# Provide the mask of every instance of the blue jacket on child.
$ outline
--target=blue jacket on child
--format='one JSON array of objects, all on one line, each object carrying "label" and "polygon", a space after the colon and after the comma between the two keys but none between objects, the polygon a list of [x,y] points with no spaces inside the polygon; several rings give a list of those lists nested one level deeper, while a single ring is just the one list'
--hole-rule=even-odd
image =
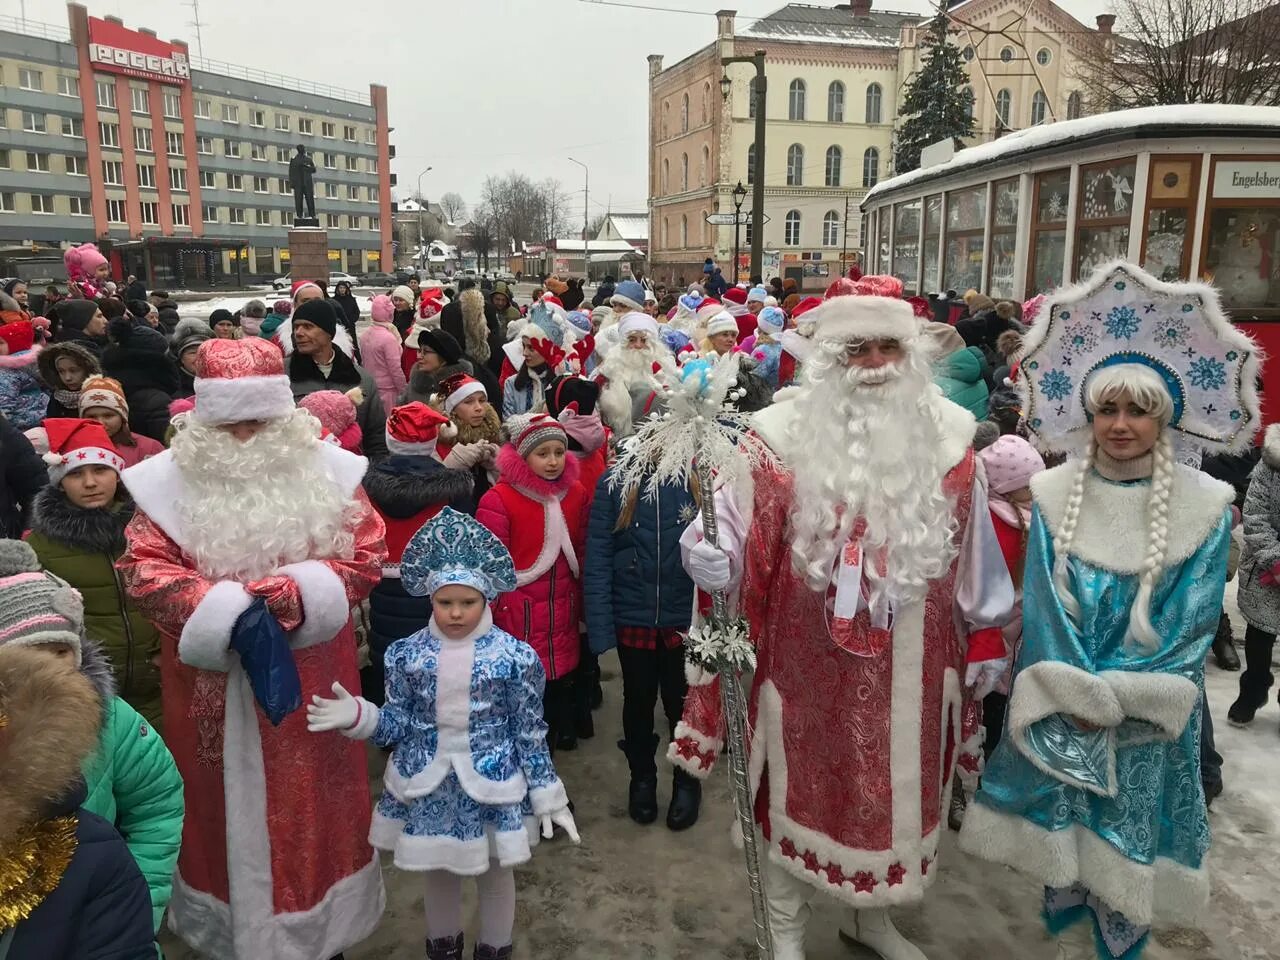
[{"label": "blue jacket on child", "polygon": [[682,566],[679,539],[686,528],[697,517],[697,505],[686,486],[670,482],[663,484],[652,498],[642,489],[637,495],[632,520],[623,530],[614,531],[623,506],[622,490],[608,488],[612,469],[598,481],[589,521],[585,562],[583,566],[583,593],[589,643],[593,652],[602,653],[615,646],[618,626],[639,626],[685,630],[690,626],[695,587]]}]

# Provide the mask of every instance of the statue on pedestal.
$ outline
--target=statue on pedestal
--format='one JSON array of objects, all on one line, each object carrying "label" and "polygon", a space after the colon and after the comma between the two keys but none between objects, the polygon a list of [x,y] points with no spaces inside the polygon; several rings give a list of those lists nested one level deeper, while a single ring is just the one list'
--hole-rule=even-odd
[{"label": "statue on pedestal", "polygon": [[291,159],[289,167],[289,184],[294,194],[295,204],[295,216],[298,223],[302,225],[304,202],[306,206],[306,217],[316,222],[314,179],[316,168],[313,160],[308,154],[304,145],[298,143],[296,155]]}]

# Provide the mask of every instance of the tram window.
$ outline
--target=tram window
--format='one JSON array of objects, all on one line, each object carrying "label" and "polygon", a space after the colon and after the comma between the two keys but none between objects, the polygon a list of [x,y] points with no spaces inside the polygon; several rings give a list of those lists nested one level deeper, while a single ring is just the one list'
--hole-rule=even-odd
[{"label": "tram window", "polygon": [[877,234],[878,252],[878,257],[876,265],[877,272],[888,273],[890,269],[890,208],[886,206],[879,211],[879,222]]},{"label": "tram window", "polygon": [[947,288],[957,290],[982,289],[982,266],[986,217],[986,184],[975,188],[953,191],[948,194],[943,282]]},{"label": "tram window", "polygon": [[1028,281],[1028,291],[1032,294],[1050,291],[1062,284],[1065,253],[1067,208],[1070,191],[1070,169],[1062,169],[1038,174],[1036,180],[1035,219],[1032,226],[1030,275]]},{"label": "tram window", "polygon": [[989,258],[989,275],[986,292],[992,298],[1010,297],[1014,295],[1015,260],[1017,237],[1017,227],[1020,199],[1018,178],[1012,178],[994,184],[994,205],[991,218],[991,236]]},{"label": "tram window", "polygon": [[1253,205],[1244,207],[1216,207],[1211,210],[1206,260],[1206,276],[1219,289],[1224,306],[1239,308],[1280,308],[1280,283],[1277,279],[1276,264],[1280,264],[1280,207],[1261,207]]},{"label": "tram window", "polygon": [[1189,257],[1199,174],[1199,159],[1188,157],[1152,157],[1148,186],[1149,196],[1142,259],[1143,268],[1160,279],[1169,282],[1188,278],[1190,274]]},{"label": "tram window", "polygon": [[1130,158],[1081,168],[1080,176],[1074,275],[1077,279],[1087,278],[1097,266],[1115,259],[1125,259],[1128,254],[1136,161]]},{"label": "tram window", "polygon": [[895,205],[895,223],[892,266],[891,273],[903,281],[905,295],[914,295],[918,292],[921,201],[917,199],[908,202]]},{"label": "tram window", "polygon": [[939,248],[942,230],[942,198],[940,194],[925,198],[924,244],[922,255],[923,266],[922,293],[940,292],[942,290],[939,272],[940,262]]},{"label": "tram window", "polygon": [[1146,229],[1145,253],[1142,268],[1166,283],[1185,278],[1183,264],[1189,221],[1188,211],[1184,208],[1156,208],[1149,211]]}]

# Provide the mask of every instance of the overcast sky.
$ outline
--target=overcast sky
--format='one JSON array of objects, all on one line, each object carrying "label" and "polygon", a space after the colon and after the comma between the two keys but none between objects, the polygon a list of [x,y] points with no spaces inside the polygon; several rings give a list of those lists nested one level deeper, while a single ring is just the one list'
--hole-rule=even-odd
[{"label": "overcast sky", "polygon": [[[473,205],[486,175],[518,170],[537,180],[555,176],[581,207],[582,170],[567,159],[570,155],[590,165],[592,217],[606,209],[637,211],[646,210],[647,158],[647,54],[662,53],[668,66],[714,39],[716,9],[735,6],[730,0],[615,0],[669,10],[627,9],[585,0],[429,0],[417,3],[380,0],[202,0],[200,11],[204,57],[356,90],[376,81],[387,86],[401,198],[414,189],[421,170],[434,168],[422,178],[423,191],[431,200],[452,189]],[[198,54],[191,0],[83,0],[92,16],[119,15],[129,27],[150,26],[164,39],[184,37]],[[63,0],[25,0],[28,19],[67,25]],[[784,5],[783,0],[741,0],[739,27]],[[1088,24],[1106,0],[1062,0],[1061,5]],[[924,12],[929,0],[876,0],[875,7]],[[18,15],[19,0],[3,0],[4,13]]]}]

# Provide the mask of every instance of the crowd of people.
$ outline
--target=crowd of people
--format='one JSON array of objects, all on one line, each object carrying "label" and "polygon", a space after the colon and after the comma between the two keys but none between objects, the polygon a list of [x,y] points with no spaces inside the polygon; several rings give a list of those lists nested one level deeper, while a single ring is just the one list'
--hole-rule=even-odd
[{"label": "crowd of people", "polygon": [[[1280,427],[1251,458],[1244,433],[1221,439],[1195,425],[1153,333],[1144,364],[1130,332],[1050,414],[1027,415],[1043,368],[1080,345],[1048,333],[1043,301],[904,297],[900,280],[851,272],[814,296],[781,279],[732,285],[712,262],[699,280],[672,292],[634,277],[603,282],[590,303],[580,282],[550,276],[523,306],[506,285],[398,286],[372,298],[366,318],[348,286],[298,280],[288,298],[181,320],[166,293],[111,283],[108,262],[89,244],[67,251],[70,295],[33,317],[20,281],[0,295],[0,512],[0,783],[21,783],[0,819],[0,872],[29,893],[1,922],[9,959],[86,957],[108,942],[122,958],[153,956],[161,922],[204,957],[329,960],[371,934],[385,909],[379,850],[424,878],[428,958],[462,960],[461,879],[476,877],[481,899],[475,958],[512,957],[516,867],[542,838],[580,839],[558,764],[594,732],[603,700],[599,656],[617,650],[629,818],[645,826],[660,816],[659,746],[673,765],[664,824],[678,832],[698,823],[702,783],[726,744],[718,678],[685,645],[722,590],[755,645],[749,772],[767,856],[768,906],[777,960],[803,959],[806,918],[819,891],[853,908],[845,932],[887,960],[924,960],[885,909],[920,901],[936,875],[940,833],[949,823],[971,854],[1020,867],[1046,887],[1045,914],[1054,933],[1087,916],[1079,957],[1134,958],[1155,921],[1184,918],[1206,900],[1207,807],[1222,788],[1202,673],[1211,643],[1222,667],[1239,669],[1221,604],[1234,528],[1243,517],[1242,610],[1250,623],[1234,723],[1248,723],[1267,701],[1280,602]],[[664,409],[672,376],[729,357],[737,367],[732,406],[753,419],[741,442],[760,448],[746,484],[626,489],[614,481],[615,454]],[[1209,315],[1193,335],[1249,356],[1252,344]],[[364,740],[388,751],[382,798],[370,803]],[[1177,462],[1173,438],[1193,433],[1210,453],[1199,473]],[[1232,410],[1256,427],[1258,404],[1244,376]],[[702,500],[710,497],[719,535],[704,539]]]}]

